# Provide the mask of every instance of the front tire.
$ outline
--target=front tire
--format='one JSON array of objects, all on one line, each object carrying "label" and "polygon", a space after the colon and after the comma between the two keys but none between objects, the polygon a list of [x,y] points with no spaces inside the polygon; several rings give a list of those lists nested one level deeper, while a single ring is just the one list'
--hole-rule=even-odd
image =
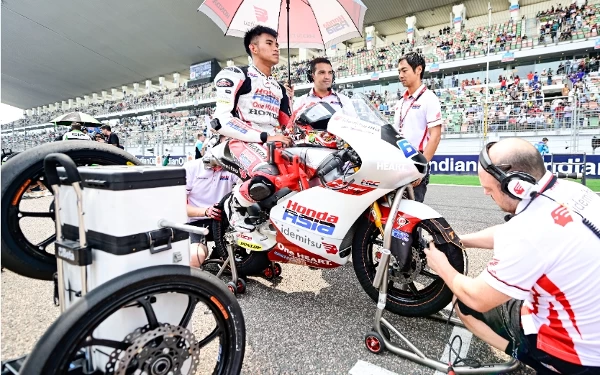
[{"label": "front tire", "polygon": [[[425,270],[426,260],[422,249],[418,249],[418,245],[413,245],[413,255],[418,254],[418,259],[413,259],[413,264],[419,263],[422,270],[418,276],[428,279],[433,281],[421,290],[417,290],[413,281],[408,288],[408,283],[403,285],[405,290],[398,288],[392,277],[388,278],[387,300],[385,309],[398,315],[412,317],[425,317],[437,313],[451,302],[453,296],[452,292],[439,276],[433,274],[429,271]],[[377,302],[379,290],[373,286],[373,282],[378,264],[373,246],[380,234],[379,230],[373,222],[363,217],[358,226],[353,241],[352,255],[353,265],[356,275],[362,287],[372,300]],[[446,254],[451,265],[460,272],[464,273],[464,261],[462,249],[453,244],[443,244],[435,246]],[[418,228],[428,231],[420,224],[414,227],[412,235],[414,244],[418,244]]]},{"label": "front tire", "polygon": [[54,219],[53,204],[51,204],[50,211],[46,213],[40,212],[21,212],[20,207],[21,200],[27,188],[44,176],[43,162],[46,155],[53,153],[63,153],[69,156],[78,166],[95,164],[104,165],[142,165],[140,161],[132,155],[113,146],[91,141],[63,141],[44,144],[19,153],[2,165],[1,170],[1,203],[2,209],[0,214],[2,266],[20,275],[31,278],[45,280],[52,280],[53,275],[56,271],[56,262],[54,254],[47,252],[46,248],[54,242],[55,234],[42,242],[35,244],[29,241],[23,233],[20,224],[20,220],[27,217],[46,218]]},{"label": "front tire", "polygon": [[[137,270],[118,277],[91,291],[65,311],[40,339],[27,359],[19,373],[31,375],[52,375],[67,374],[70,367],[75,364],[73,360],[81,349],[94,345],[104,338],[94,336],[94,332],[99,325],[120,309],[137,304],[152,311],[146,313],[150,326],[173,322],[157,322],[157,316],[152,307],[153,303],[142,306],[139,301],[151,301],[155,295],[173,293],[187,294],[189,298],[188,307],[176,327],[187,327],[196,309],[205,309],[213,315],[217,326],[204,340],[198,340],[200,346],[199,351],[214,340],[219,339],[216,364],[209,373],[223,375],[240,373],[244,357],[246,334],[244,317],[238,302],[221,281],[212,275],[195,268],[175,265],[161,265]],[[113,342],[100,345],[125,350],[135,343]],[[139,368],[145,363],[137,363],[138,371],[143,372]],[[142,327],[147,322],[139,322]],[[142,348],[138,350],[143,354]]]}]

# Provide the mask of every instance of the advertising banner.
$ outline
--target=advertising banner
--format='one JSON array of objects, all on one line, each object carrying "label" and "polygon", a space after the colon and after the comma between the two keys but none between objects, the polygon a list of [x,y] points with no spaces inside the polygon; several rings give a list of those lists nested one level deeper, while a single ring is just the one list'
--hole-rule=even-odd
[{"label": "advertising banner", "polygon": [[[431,163],[431,174],[466,175],[476,175],[479,167],[478,159],[478,155],[435,155]],[[553,168],[552,165],[552,155],[544,155],[545,166],[549,170],[553,169],[552,172],[569,173],[583,173],[583,165],[570,165],[573,164],[582,163],[583,159],[583,155],[579,154],[556,154],[553,159]],[[586,155],[586,177],[596,179],[600,178],[600,155]]]},{"label": "advertising banner", "polygon": [[[431,174],[450,175],[477,175],[479,166],[478,159],[478,155],[435,155],[431,163]],[[583,155],[579,154],[558,154],[554,155],[552,172],[569,173],[579,173],[583,172],[583,165],[571,165],[583,162]],[[600,179],[600,155],[586,155],[586,178]],[[169,166],[182,166],[186,161],[193,160],[193,156],[173,155],[169,157]],[[135,156],[145,164],[152,165],[162,164],[163,160],[161,156],[158,156],[158,163],[156,156],[139,156]],[[551,170],[552,162],[552,155],[545,155],[544,159],[547,170]]]}]

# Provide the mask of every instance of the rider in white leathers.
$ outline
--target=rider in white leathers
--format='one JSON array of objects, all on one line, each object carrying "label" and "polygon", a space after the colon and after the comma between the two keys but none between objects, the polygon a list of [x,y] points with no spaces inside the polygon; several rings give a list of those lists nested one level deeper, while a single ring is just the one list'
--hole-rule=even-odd
[{"label": "rider in white leathers", "polygon": [[[245,208],[274,194],[276,190],[273,180],[276,173],[267,162],[267,151],[261,144],[268,142],[281,142],[289,146],[290,139],[275,132],[276,127],[287,124],[291,115],[289,99],[286,88],[279,84],[271,74],[271,70],[279,61],[279,47],[277,41],[277,34],[274,30],[264,26],[256,26],[246,33],[244,43],[247,53],[252,57],[253,63],[248,68],[228,67],[217,74],[214,82],[217,93],[217,102],[212,125],[215,130],[222,135],[231,138],[228,142],[215,146],[212,151],[213,155],[221,160],[224,155],[232,156],[236,160],[237,166],[224,165],[224,167],[239,175],[245,182],[234,187],[231,197],[226,201],[224,208],[231,225],[239,231],[249,232],[255,229],[253,225],[245,221],[247,213]],[[293,95],[293,91],[288,87],[289,92]]]}]

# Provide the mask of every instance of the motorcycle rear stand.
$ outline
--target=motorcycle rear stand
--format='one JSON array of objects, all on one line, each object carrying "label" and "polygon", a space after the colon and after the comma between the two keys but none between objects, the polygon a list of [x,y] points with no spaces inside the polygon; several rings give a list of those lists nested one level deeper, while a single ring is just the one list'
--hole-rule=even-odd
[{"label": "motorcycle rear stand", "polygon": [[229,233],[225,234],[225,238],[227,253],[227,257],[225,260],[219,259],[208,259],[203,262],[202,266],[211,264],[215,264],[219,266],[219,270],[216,275],[219,279],[227,269],[228,265],[230,270],[231,276],[231,281],[226,284],[227,286],[234,295],[240,294],[245,292],[246,288],[246,283],[244,279],[238,277],[238,274],[236,266],[232,243],[232,238],[227,238],[233,236]]},{"label": "motorcycle rear stand", "polygon": [[[375,316],[373,329],[378,335],[377,340],[381,341],[381,351],[387,350],[392,353],[424,366],[434,369],[443,373],[448,373],[449,368],[449,364],[433,358],[428,357],[415,346],[389,322],[382,316],[386,305],[388,281],[388,272],[391,252],[387,249],[383,249],[373,284],[379,291],[378,301]],[[486,364],[479,367],[459,366],[453,367],[453,374],[492,374],[512,372],[520,367],[520,362],[513,358],[504,363]],[[429,317],[437,320],[448,321],[454,325],[464,327],[460,319],[453,317],[449,319],[439,313]],[[391,332],[401,339],[409,349],[404,349],[392,343],[390,332]],[[384,332],[384,328],[388,330],[387,335]],[[367,339],[371,333],[367,333],[366,343]]]}]

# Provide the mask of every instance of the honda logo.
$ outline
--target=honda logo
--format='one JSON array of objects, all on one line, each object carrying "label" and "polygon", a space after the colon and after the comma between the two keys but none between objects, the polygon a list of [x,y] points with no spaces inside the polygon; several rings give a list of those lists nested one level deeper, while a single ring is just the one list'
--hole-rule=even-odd
[{"label": "honda logo", "polygon": [[258,22],[264,22],[268,21],[268,12],[264,9],[254,6],[256,18]]}]

